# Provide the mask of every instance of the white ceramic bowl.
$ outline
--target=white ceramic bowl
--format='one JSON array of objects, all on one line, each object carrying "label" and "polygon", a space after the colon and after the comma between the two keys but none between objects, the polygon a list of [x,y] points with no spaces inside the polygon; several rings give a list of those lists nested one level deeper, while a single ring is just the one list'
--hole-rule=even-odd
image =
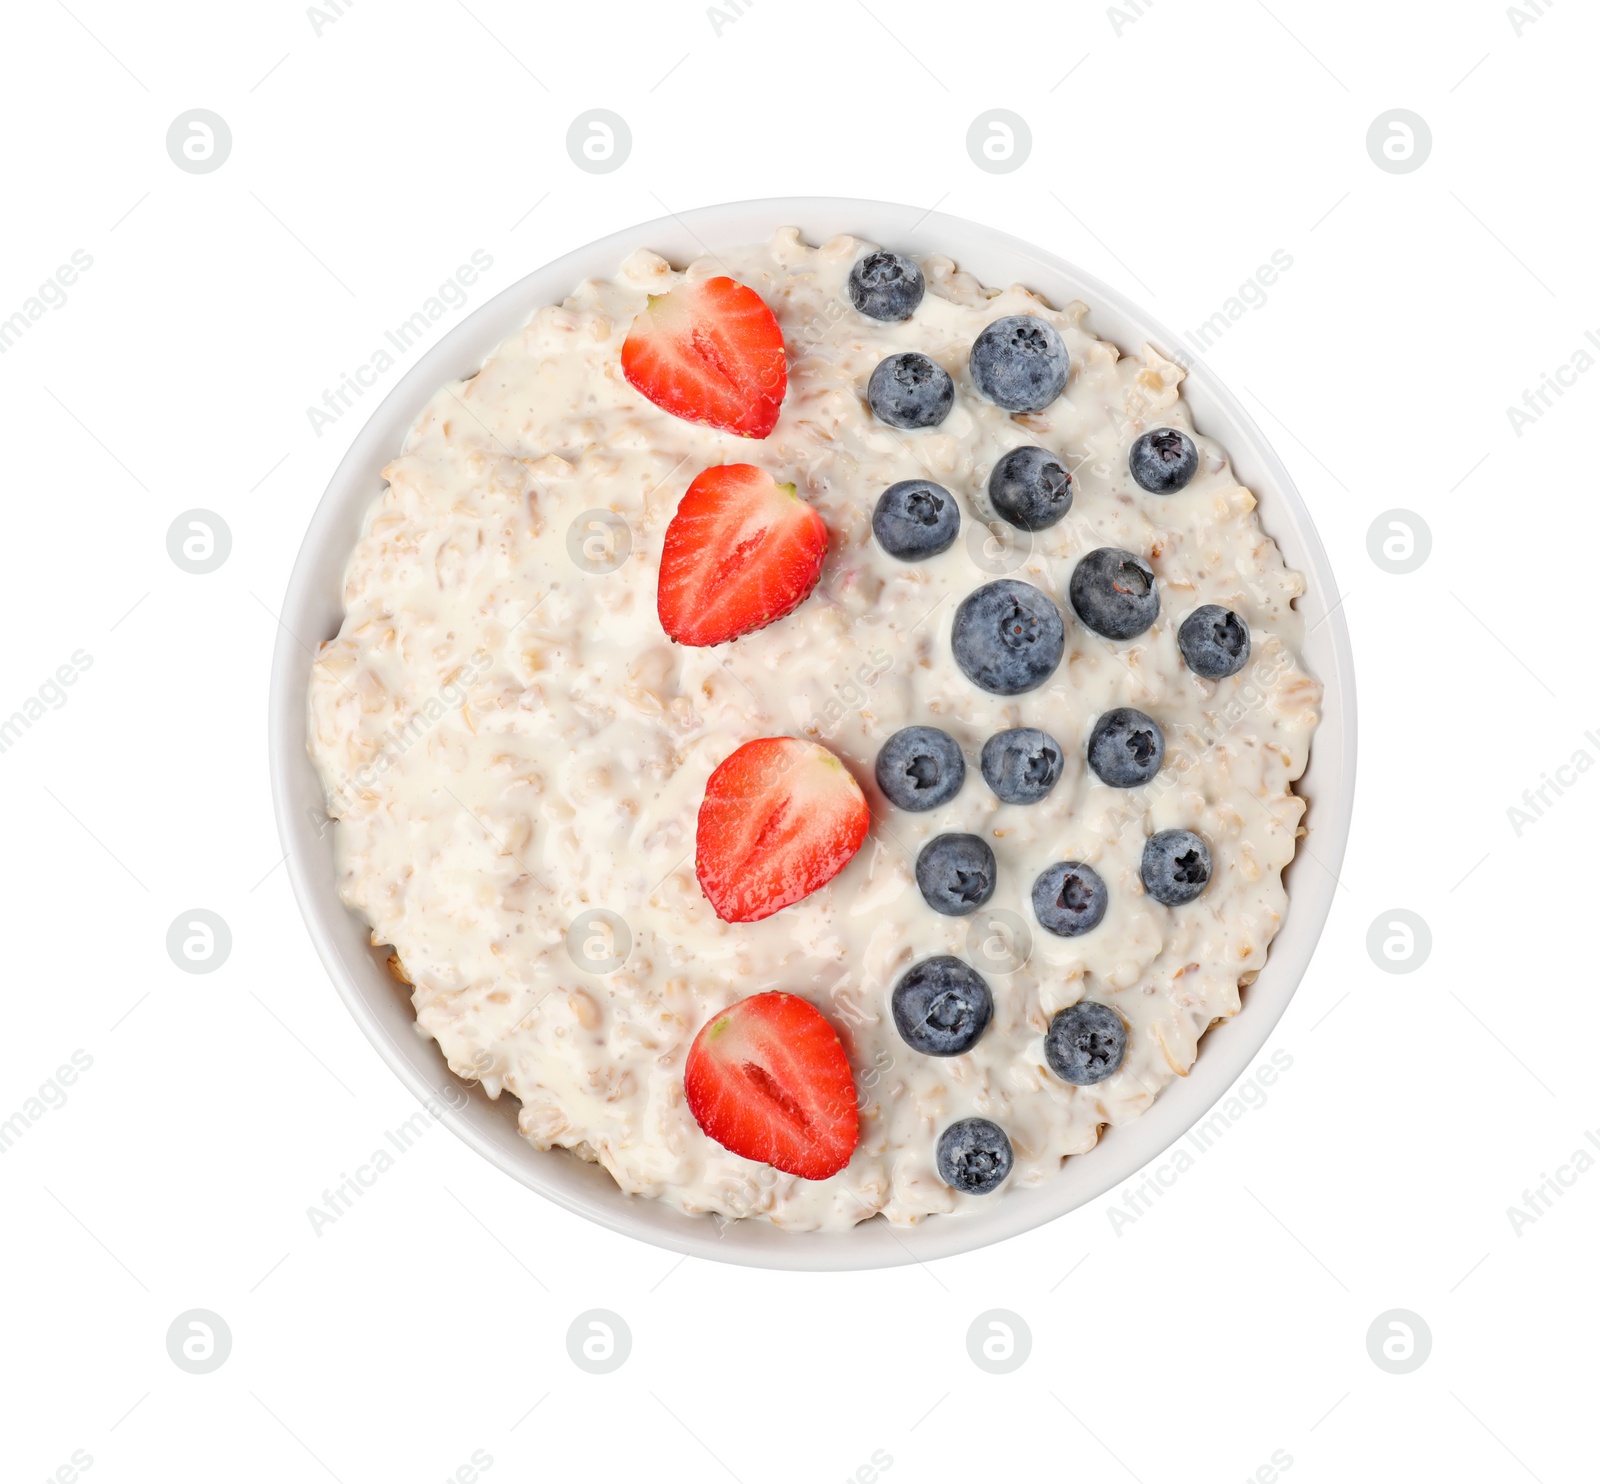
[{"label": "white ceramic bowl", "polygon": [[1244,409],[1202,364],[1193,364],[1185,388],[1197,427],[1225,447],[1241,480],[1256,493],[1263,525],[1307,581],[1305,662],[1326,687],[1324,713],[1300,791],[1308,800],[1307,837],[1290,871],[1288,916],[1238,1016],[1206,1034],[1192,1074],[1165,1089],[1148,1113],[1106,1133],[1093,1151],[1067,1161],[1058,1176],[1036,1189],[1007,1191],[979,1215],[933,1217],[913,1228],[894,1228],[877,1218],[843,1234],[791,1234],[757,1219],[723,1224],[624,1194],[603,1170],[561,1151],[538,1151],[517,1133],[515,1098],[493,1099],[453,1078],[436,1046],[417,1035],[412,1012],[361,922],[343,907],[336,893],[333,842],[306,744],[306,698],[313,650],[342,624],[341,581],[366,508],[383,487],[379,471],[399,450],[409,426],[441,384],[474,372],[499,343],[541,306],[564,299],[584,277],[611,276],[630,251],[646,246],[680,265],[711,250],[766,240],[779,226],[794,225],[813,243],[846,232],[913,254],[945,253],[989,285],[1025,284],[1058,305],[1077,298],[1090,305],[1089,326],[1129,352],[1147,341],[1171,355],[1177,340],[1115,291],[1042,250],[974,222],[883,202],[795,197],[712,206],[630,228],[576,250],[528,275],[473,313],[417,362],[371,416],[337,470],[306,534],[288,587],[270,682],[270,765],[277,820],[292,886],[319,953],[347,1007],[384,1059],[419,1098],[430,1099],[458,1135],[507,1174],[572,1211],[658,1246],[706,1258],[773,1268],[831,1270],[885,1267],[957,1254],[1018,1234],[1070,1211],[1136,1174],[1188,1130],[1247,1068],[1286,1008],[1311,958],[1332,900],[1347,836],[1354,790],[1355,700],[1349,639],[1326,554],[1288,474]]}]

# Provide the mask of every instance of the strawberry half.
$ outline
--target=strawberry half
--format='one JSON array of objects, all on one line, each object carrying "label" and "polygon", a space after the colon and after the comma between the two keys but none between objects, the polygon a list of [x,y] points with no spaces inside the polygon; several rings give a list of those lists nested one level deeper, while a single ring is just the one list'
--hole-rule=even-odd
[{"label": "strawberry half", "polygon": [[766,738],[744,744],[719,765],[710,777],[698,817],[696,841],[696,873],[703,890],[718,916],[728,922],[751,922],[764,919],[825,885],[849,863],[864,841],[869,826],[869,810],[860,786],[833,753],[820,745],[791,738]]},{"label": "strawberry half", "polygon": [[664,631],[675,641],[700,648],[724,643],[773,623],[795,609],[817,586],[827,548],[827,531],[819,512],[798,497],[794,484],[778,485],[768,472],[746,463],[704,469],[691,483],[665,533],[658,582],[658,614]]},{"label": "strawberry half", "polygon": [[685,1088],[689,1109],[703,1133],[735,1154],[809,1180],[825,1180],[845,1167],[859,1140],[856,1091],[847,1058],[835,1030],[807,1000],[783,992],[767,992],[743,999],[713,1018],[700,1031],[690,1049],[685,1069]]},{"label": "strawberry half", "polygon": [[631,326],[621,352],[622,371],[630,384],[655,405],[682,419],[753,438],[765,438],[776,424],[788,383],[782,333],[770,309],[754,291],[726,276],[682,284],[665,295],[652,295]]}]

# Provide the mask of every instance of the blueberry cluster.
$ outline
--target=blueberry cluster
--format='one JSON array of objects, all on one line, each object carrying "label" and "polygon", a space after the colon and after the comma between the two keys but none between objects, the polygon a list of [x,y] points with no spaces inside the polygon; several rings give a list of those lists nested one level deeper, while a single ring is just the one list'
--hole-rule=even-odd
[{"label": "blueberry cluster", "polygon": [[[1003,578],[976,588],[957,607],[952,630],[953,657],[970,682],[992,695],[1021,696],[1049,682],[1065,654],[1065,622],[1053,597],[1028,582]],[[946,954],[916,963],[897,981],[890,999],[896,1029],[910,1048],[929,1057],[955,1057],[972,1050],[991,1022],[994,1006],[989,985],[970,965]],[[967,370],[980,395],[1011,413],[1040,412],[1063,393],[1071,357],[1055,328],[1037,316],[1013,314],[988,325],[971,346]],[[1152,564],[1139,554],[1105,546],[1078,561],[1065,593],[1076,620],[1103,639],[1124,643],[1150,631],[1161,611],[1161,592]],[[897,807],[920,813],[950,803],[964,786],[967,763],[956,740],[939,728],[912,725],[893,734],[878,755],[875,772],[881,792]],[[1076,486],[1065,457],[1042,447],[1022,444],[1000,457],[986,487],[992,510],[1017,529],[1037,533],[1058,524],[1072,509]],[[873,535],[884,551],[901,562],[925,561],[950,549],[959,533],[961,516],[952,492],[929,480],[912,478],[884,489],[872,514]],[[1054,1015],[1044,1039],[1044,1058],[1054,1075],[1073,1086],[1090,1086],[1114,1076],[1125,1060],[1129,1030],[1121,1016],[1107,1005],[1082,1000]],[[940,833],[922,847],[914,867],[918,889],[935,913],[958,918],[979,910],[996,892],[996,860],[988,842],[970,833]],[[879,421],[906,430],[938,426],[955,406],[951,373],[920,352],[899,352],[880,361],[868,383],[868,402]],[[1022,726],[987,739],[978,766],[999,802],[1025,807],[1043,801],[1063,776],[1066,751],[1047,731]],[[1129,706],[1100,715],[1086,740],[1087,766],[1102,783],[1122,790],[1148,785],[1164,765],[1165,737],[1157,720]],[[1111,900],[1105,880],[1085,861],[1065,860],[1048,866],[1033,883],[1031,899],[1036,922],[1048,933],[1072,939],[1096,929]],[[948,1126],[937,1140],[936,1161],[941,1178],[954,1189],[981,1195],[1000,1187],[1014,1167],[1013,1149],[1004,1129],[984,1118],[965,1118]],[[1214,868],[1208,843],[1193,831],[1172,829],[1148,838],[1139,870],[1148,897],[1171,908],[1194,901],[1208,886]],[[1248,627],[1237,613],[1212,603],[1193,610],[1177,628],[1183,662],[1199,678],[1217,682],[1242,670],[1251,653]],[[880,249],[858,260],[849,277],[849,296],[860,314],[886,323],[910,319],[926,292],[923,274],[911,259]],[[1199,471],[1199,449],[1183,431],[1166,427],[1143,434],[1130,447],[1127,467],[1135,485],[1150,495],[1170,496],[1183,490]]]},{"label": "blueberry cluster", "polygon": [[[939,955],[915,963],[897,982],[890,997],[896,1031],[912,1050],[931,1057],[958,1057],[974,1048],[993,1018],[994,998],[984,976],[955,956]],[[953,801],[966,782],[967,764],[959,744],[947,732],[928,725],[897,730],[881,749],[874,768],[879,787],[892,804],[912,812],[923,812]],[[974,913],[994,896],[997,873],[994,851],[980,836],[953,832],[937,834],[921,849],[914,866],[917,885],[928,906],[943,916],[959,917]],[[1126,1055],[1127,1027],[1119,1015],[1106,1005],[1085,1001],[1056,1013],[1045,1036],[1044,1057],[1055,1076],[1072,1085],[1089,1086],[1116,1074]],[[1062,776],[1065,751],[1052,735],[1033,728],[1015,728],[990,737],[982,751],[979,771],[999,801],[1021,805],[1036,803],[1046,797]],[[1109,891],[1101,875],[1087,863],[1068,859],[1045,868],[1031,888],[1034,916],[1044,930],[1062,937],[1079,937],[1099,926],[1109,906]],[[1005,1181],[1015,1160],[1006,1131],[988,1119],[967,1118],[946,1127],[937,1143],[936,1162],[942,1179],[954,1189],[973,1194],[989,1193]],[[1091,768],[1116,786],[1131,787],[1154,776],[1165,749],[1159,725],[1141,713],[1125,707],[1102,716],[1088,744]],[[1168,829],[1148,839],[1140,869],[1147,894],[1165,905],[1178,906],[1198,898],[1209,882],[1213,866],[1207,843],[1194,832]]]},{"label": "blueberry cluster", "polygon": [[[959,1056],[972,1049],[987,1028],[993,1016],[993,995],[982,975],[954,956],[942,955],[917,962],[898,980],[891,994],[891,1012],[898,1032],[911,1049],[927,1056],[943,1058]],[[1014,1162],[1013,1148],[1004,1130],[988,1119],[966,1118],[945,1127],[936,1144],[936,1164],[941,1178],[952,1188],[969,1194],[987,1194],[999,1187],[1010,1173]]]},{"label": "blueberry cluster", "polygon": [[[980,395],[1011,413],[1039,412],[1062,394],[1070,372],[1070,356],[1059,333],[1045,320],[1035,315],[1011,315],[987,325],[970,348],[967,371]],[[868,401],[874,414],[887,425],[907,430],[937,426],[954,407],[955,387],[949,372],[920,352],[900,352],[884,358],[869,378]],[[892,323],[909,319],[925,295],[925,280],[918,266],[908,257],[886,250],[875,250],[862,258],[852,267],[847,288],[854,307],[867,318]]]}]

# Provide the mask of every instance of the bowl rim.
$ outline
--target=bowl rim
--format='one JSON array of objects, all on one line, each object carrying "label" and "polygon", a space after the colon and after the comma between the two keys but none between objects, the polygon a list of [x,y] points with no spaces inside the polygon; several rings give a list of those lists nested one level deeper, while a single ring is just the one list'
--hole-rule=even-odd
[{"label": "bowl rim", "polygon": [[[350,1014],[386,1063],[433,1115],[503,1172],[569,1211],[663,1249],[716,1261],[785,1270],[842,1271],[889,1267],[953,1256],[1024,1233],[1075,1210],[1144,1170],[1202,1121],[1248,1069],[1285,1011],[1310,963],[1333,902],[1354,809],[1356,704],[1353,657],[1338,586],[1312,517],[1281,460],[1243,405],[1175,335],[1119,292],[1046,250],[978,222],[912,206],[857,198],[808,196],[721,203],[670,214],[608,234],[538,267],[495,295],[423,351],[357,430],[311,517],[287,583],[272,662],[268,695],[269,765],[274,812],[293,893],[317,953]],[[1299,611],[1309,619],[1308,601],[1323,611],[1306,635],[1321,629],[1323,711],[1298,791],[1310,801],[1305,822],[1317,842],[1320,874],[1307,870],[1308,836],[1298,843],[1288,908],[1264,967],[1237,1014],[1204,1033],[1205,1054],[1137,1119],[1105,1132],[1094,1149],[1068,1162],[1056,1177],[974,1214],[936,1217],[899,1229],[878,1218],[838,1233],[788,1233],[765,1221],[691,1217],[660,1201],[626,1195],[605,1172],[562,1151],[540,1151],[515,1133],[514,1096],[495,1102],[448,1071],[435,1043],[417,1033],[408,997],[399,995],[363,924],[332,891],[330,821],[312,819],[306,776],[322,796],[306,747],[306,686],[327,621],[329,567],[337,573],[333,597],[342,615],[342,576],[361,516],[382,485],[375,473],[399,452],[410,425],[441,385],[477,365],[537,307],[562,300],[586,277],[612,273],[628,253],[645,245],[679,261],[724,247],[760,241],[791,225],[810,243],[844,232],[909,251],[947,255],[965,268],[988,253],[1036,273],[971,268],[983,282],[1026,282],[1053,303],[1081,297],[1089,306],[1088,323],[1126,353],[1139,347],[1104,324],[1113,320],[1183,365],[1195,423],[1224,445],[1239,477],[1261,501],[1263,525],[1308,583]],[[407,1039],[395,1007],[411,1022]]]}]

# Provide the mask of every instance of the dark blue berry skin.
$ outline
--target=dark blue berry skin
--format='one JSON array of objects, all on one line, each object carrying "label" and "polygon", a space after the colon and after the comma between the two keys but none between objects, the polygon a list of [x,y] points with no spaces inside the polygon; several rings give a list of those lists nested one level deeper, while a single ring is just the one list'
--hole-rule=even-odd
[{"label": "dark blue berry skin", "polygon": [[1178,629],[1178,645],[1187,665],[1196,674],[1209,680],[1219,680],[1237,673],[1248,661],[1252,647],[1248,628],[1236,613],[1219,605],[1203,605],[1188,616]]},{"label": "dark blue berry skin", "polygon": [[1064,764],[1064,750],[1052,736],[1038,729],[1017,728],[990,737],[982,749],[980,764],[982,775],[995,795],[1005,804],[1031,805],[1045,798],[1060,779]]},{"label": "dark blue berry skin", "polygon": [[1129,469],[1136,483],[1148,493],[1163,495],[1176,493],[1189,484],[1199,467],[1198,449],[1189,436],[1176,429],[1158,429],[1143,435],[1133,443],[1130,453]]},{"label": "dark blue berry skin", "polygon": [[1147,840],[1141,862],[1141,878],[1150,897],[1164,905],[1179,906],[1195,900],[1206,890],[1213,873],[1212,853],[1204,839],[1192,831],[1176,829],[1159,832]]},{"label": "dark blue berry skin", "polygon": [[1080,862],[1068,861],[1051,865],[1036,879],[1032,891],[1032,902],[1036,919],[1048,931],[1060,937],[1078,937],[1099,926],[1107,910],[1109,895],[1104,881],[1094,869]]},{"label": "dark blue berry skin", "polygon": [[994,321],[977,336],[969,355],[969,368],[974,383],[987,399],[1009,412],[1039,412],[1061,395],[1067,381],[1070,367],[1069,354],[1058,332],[1044,320],[1034,315],[1013,315]]},{"label": "dark blue berry skin", "polygon": [[1039,589],[1018,580],[1002,579],[975,589],[958,607],[953,623],[952,646],[957,664],[973,683],[992,694],[1016,695],[1044,684],[1057,669],[1064,651],[1064,625],[1057,606]]},{"label": "dark blue berry skin", "polygon": [[922,300],[925,290],[924,276],[914,260],[881,248],[856,261],[849,276],[848,289],[854,308],[869,318],[884,322],[899,322],[910,318]]},{"label": "dark blue berry skin", "polygon": [[999,1126],[983,1118],[968,1118],[951,1125],[941,1135],[937,1145],[936,1160],[940,1177],[952,1188],[963,1193],[988,1194],[1004,1182],[1013,1167],[1014,1157],[1009,1139]]},{"label": "dark blue berry skin", "polygon": [[998,461],[991,474],[988,489],[991,505],[1000,516],[1014,526],[1030,532],[1044,530],[1058,523],[1071,510],[1074,494],[1072,478],[1061,457],[1043,448],[1023,446],[1011,450]]},{"label": "dark blue berry skin", "polygon": [[1118,708],[1101,715],[1091,733],[1088,745],[1088,765],[1101,781],[1115,788],[1133,788],[1147,783],[1158,774],[1164,758],[1164,737],[1158,722],[1133,708]]},{"label": "dark blue berry skin", "polygon": [[1069,599],[1080,620],[1096,633],[1113,640],[1127,640],[1146,632],[1155,621],[1160,611],[1160,595],[1152,568],[1136,554],[1112,548],[1101,548],[1087,554],[1076,565],[1069,583]]},{"label": "dark blue berry skin", "polygon": [[950,956],[938,956],[916,964],[897,982],[891,996],[891,1008],[896,1027],[903,1040],[916,1051],[936,1058],[961,1055],[975,1045],[992,1020],[993,998],[985,979],[963,961]]},{"label": "dark blue berry skin", "polygon": [[888,799],[900,808],[915,812],[925,811],[947,803],[960,791],[965,777],[965,761],[959,746],[946,732],[928,726],[914,726],[899,730],[887,740],[877,757],[875,771],[878,785]]},{"label": "dark blue berry skin", "polygon": [[1093,1085],[1114,1076],[1124,1061],[1127,1043],[1127,1028],[1120,1015],[1108,1007],[1091,1001],[1081,1001],[1058,1012],[1053,1018],[1045,1038],[1045,1055],[1051,1070],[1064,1081],[1077,1086]]},{"label": "dark blue berry skin", "polygon": [[873,534],[886,553],[902,561],[916,561],[943,553],[954,543],[960,528],[960,514],[956,500],[946,488],[927,480],[908,480],[893,484],[879,497],[872,519]]},{"label": "dark blue berry skin", "polygon": [[951,410],[954,400],[954,384],[948,373],[925,355],[914,351],[887,356],[875,369],[869,381],[868,398],[873,413],[883,422],[894,427],[907,430],[931,427],[941,423]]},{"label": "dark blue berry skin", "polygon": [[956,917],[968,915],[987,902],[994,893],[997,873],[995,857],[988,844],[979,837],[971,834],[950,833],[937,836],[921,849],[915,865],[916,882],[927,904],[942,915]]}]

